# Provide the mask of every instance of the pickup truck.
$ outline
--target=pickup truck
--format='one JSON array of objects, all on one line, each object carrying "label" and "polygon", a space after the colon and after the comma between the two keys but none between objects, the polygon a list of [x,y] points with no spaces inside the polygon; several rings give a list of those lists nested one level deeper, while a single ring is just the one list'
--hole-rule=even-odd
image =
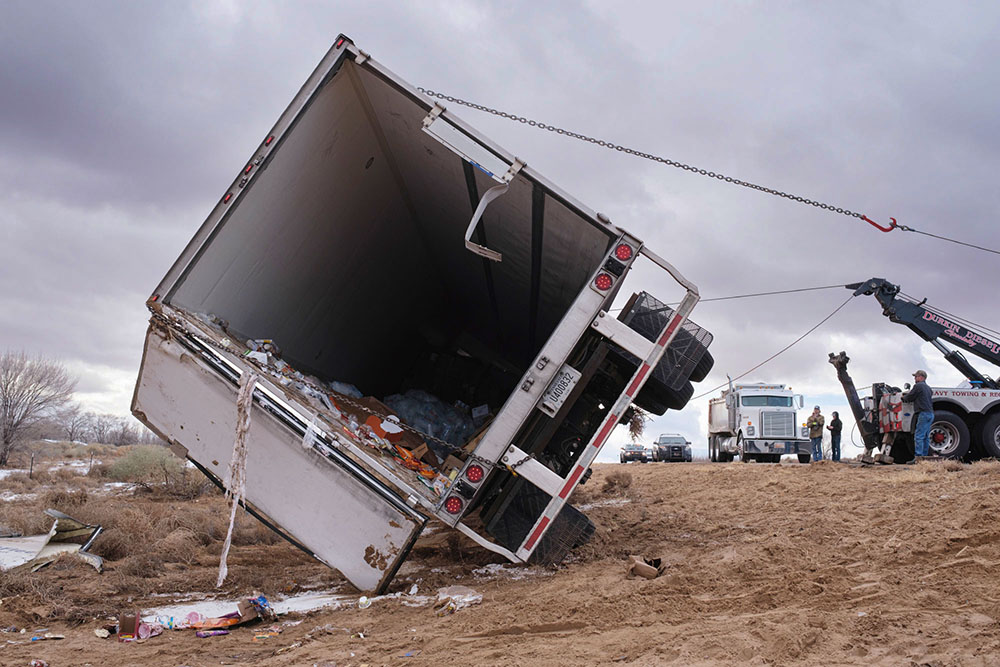
[{"label": "pickup truck", "polygon": [[[428,521],[438,521],[513,562],[557,562],[594,532],[593,524],[567,502],[614,428],[631,417],[632,404],[656,415],[683,406],[712,365],[711,334],[688,319],[699,297],[696,286],[636,237],[571,197],[340,35],[280,118],[261,138],[192,239],[146,302],[151,316],[132,405],[133,414],[219,485],[231,485],[230,461],[242,460],[246,509],[294,544],[339,571],[360,590],[383,592]],[[652,269],[673,308],[646,292],[622,292],[628,273],[640,259]]]}]

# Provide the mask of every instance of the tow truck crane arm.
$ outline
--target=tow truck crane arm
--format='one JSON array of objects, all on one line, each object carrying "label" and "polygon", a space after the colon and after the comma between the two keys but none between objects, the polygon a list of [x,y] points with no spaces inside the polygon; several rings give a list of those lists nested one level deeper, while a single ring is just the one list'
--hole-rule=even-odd
[{"label": "tow truck crane arm", "polygon": [[873,295],[882,306],[884,315],[895,323],[904,325],[921,338],[936,347],[950,363],[975,385],[990,389],[1000,389],[1000,383],[976,370],[959,351],[949,349],[938,339],[942,339],[1000,367],[1000,344],[977,332],[955,322],[949,318],[924,306],[926,299],[916,302],[899,295],[900,287],[880,278],[872,278],[862,283],[847,285],[847,289],[853,289],[855,295]]}]

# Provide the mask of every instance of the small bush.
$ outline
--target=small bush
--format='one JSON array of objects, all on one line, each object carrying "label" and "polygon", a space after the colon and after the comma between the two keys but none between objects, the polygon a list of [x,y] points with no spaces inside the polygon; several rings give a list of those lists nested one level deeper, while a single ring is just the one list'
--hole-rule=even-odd
[{"label": "small bush", "polygon": [[74,507],[78,507],[86,503],[88,499],[88,492],[81,488],[76,490],[60,489],[52,490],[45,493],[41,498],[42,502],[46,508],[50,508],[66,512],[66,508]]},{"label": "small bush", "polygon": [[108,476],[114,480],[139,484],[148,488],[160,484],[169,485],[172,481],[183,475],[184,469],[181,461],[166,448],[153,446],[137,446],[108,467]]},{"label": "small bush", "polygon": [[631,473],[624,471],[617,470],[608,473],[601,491],[605,494],[621,493],[630,488],[633,480]]}]

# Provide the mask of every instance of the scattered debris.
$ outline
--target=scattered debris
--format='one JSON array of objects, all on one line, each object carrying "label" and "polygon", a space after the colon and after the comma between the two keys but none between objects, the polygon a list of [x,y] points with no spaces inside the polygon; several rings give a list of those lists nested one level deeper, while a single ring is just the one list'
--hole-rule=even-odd
[{"label": "scattered debris", "polygon": [[357,605],[359,609],[365,609],[371,606],[371,601],[367,596],[363,596],[359,598]]},{"label": "scattered debris", "polygon": [[666,570],[667,566],[660,558],[656,558],[648,559],[644,557],[632,555],[626,573],[629,576],[640,576],[649,579],[653,579],[659,576]]},{"label": "scattered debris", "polygon": [[[44,513],[55,521],[47,534],[28,536],[16,535],[0,537],[0,570],[9,570],[20,567],[28,567],[33,572],[49,564],[64,554],[71,554],[79,558],[101,572],[103,565],[103,560],[95,554],[89,553],[87,550],[103,529],[99,526],[86,524],[54,509],[46,509]],[[81,544],[65,541],[77,538],[84,538],[85,542]]]},{"label": "scattered debris", "polygon": [[47,632],[42,635],[31,636],[31,641],[33,642],[49,640],[60,640],[65,639],[65,636],[60,634],[56,634],[49,632]]},{"label": "scattered debris", "polygon": [[227,635],[230,634],[229,630],[224,629],[199,630],[195,633],[197,637],[201,638],[205,638],[215,636]]},{"label": "scattered debris", "polygon": [[119,642],[135,641],[138,637],[138,629],[141,622],[139,612],[135,612],[121,613],[119,616],[117,637]]},{"label": "scattered debris", "polygon": [[438,589],[437,594],[437,603],[435,608],[437,615],[441,616],[453,613],[465,607],[481,603],[482,599],[482,594],[466,586],[458,585]]},{"label": "scattered debris", "polygon": [[109,638],[111,633],[108,629],[104,628],[98,628],[94,630],[95,637],[96,636],[99,638],[105,639]]}]

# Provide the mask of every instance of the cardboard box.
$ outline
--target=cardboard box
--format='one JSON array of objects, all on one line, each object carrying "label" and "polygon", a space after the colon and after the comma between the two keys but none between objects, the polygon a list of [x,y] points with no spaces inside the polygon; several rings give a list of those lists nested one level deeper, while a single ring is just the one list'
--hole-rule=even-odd
[{"label": "cardboard box", "polygon": [[137,610],[133,612],[126,612],[120,613],[118,623],[118,633],[117,637],[119,642],[133,641],[138,638],[138,629],[140,622],[140,612]]}]

